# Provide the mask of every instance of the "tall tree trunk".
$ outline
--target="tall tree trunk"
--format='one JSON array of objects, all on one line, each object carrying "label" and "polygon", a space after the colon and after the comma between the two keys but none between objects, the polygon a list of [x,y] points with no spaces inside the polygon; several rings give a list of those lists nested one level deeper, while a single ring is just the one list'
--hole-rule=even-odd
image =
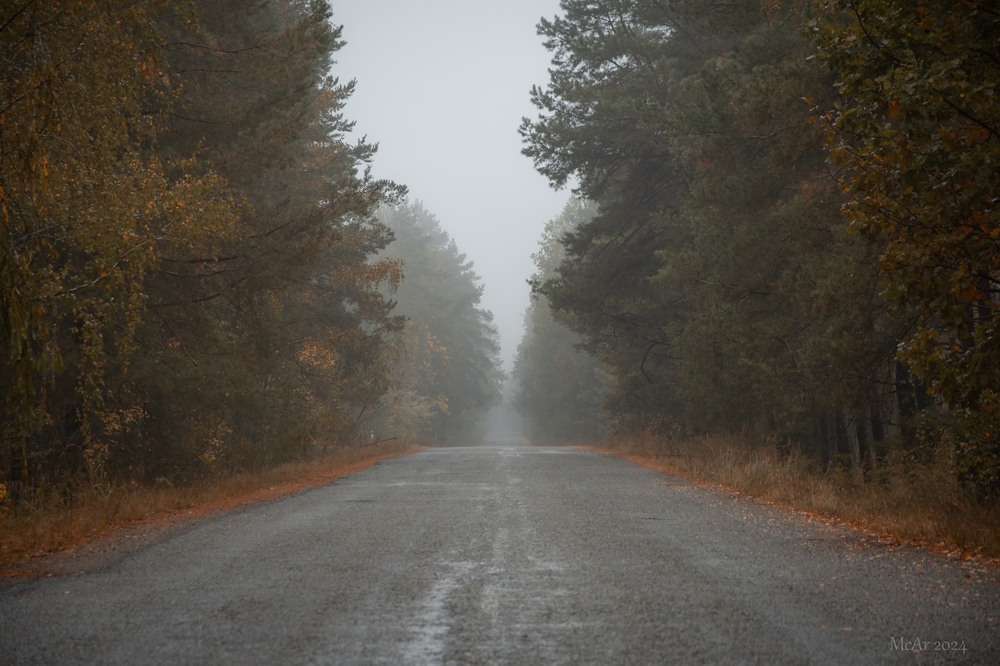
[{"label": "tall tree trunk", "polygon": [[863,419],[864,445],[866,450],[866,454],[863,458],[863,463],[867,465],[868,469],[874,471],[877,467],[877,456],[875,448],[875,436],[873,422],[875,415],[875,411],[869,406],[865,411],[865,416]]},{"label": "tall tree trunk", "polygon": [[899,422],[903,438],[910,441],[915,435],[914,422],[918,409],[916,390],[911,380],[909,371],[903,364],[896,362],[895,367],[895,380],[894,384],[899,414]]},{"label": "tall tree trunk", "polygon": [[843,411],[843,423],[848,445],[848,450],[850,457],[852,478],[856,481],[863,480],[862,460],[860,442],[858,435],[858,429],[857,418],[853,412],[849,411]]},{"label": "tall tree trunk", "polygon": [[889,366],[888,372],[889,376],[888,387],[881,400],[881,408],[883,416],[883,440],[891,444],[898,441],[902,434],[900,423],[901,417],[898,392],[897,375],[897,363],[893,362]]}]

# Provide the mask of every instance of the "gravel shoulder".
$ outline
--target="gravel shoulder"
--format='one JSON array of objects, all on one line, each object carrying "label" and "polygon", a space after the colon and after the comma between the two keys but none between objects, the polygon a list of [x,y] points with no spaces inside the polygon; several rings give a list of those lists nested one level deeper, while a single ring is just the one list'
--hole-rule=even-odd
[{"label": "gravel shoulder", "polygon": [[908,547],[881,543],[859,534],[584,450],[544,447],[492,446],[432,449],[390,460],[298,495],[95,546],[62,559],[43,576],[0,582],[0,651],[6,663],[385,664],[736,663],[1000,663],[1000,570],[989,564],[960,561]]}]

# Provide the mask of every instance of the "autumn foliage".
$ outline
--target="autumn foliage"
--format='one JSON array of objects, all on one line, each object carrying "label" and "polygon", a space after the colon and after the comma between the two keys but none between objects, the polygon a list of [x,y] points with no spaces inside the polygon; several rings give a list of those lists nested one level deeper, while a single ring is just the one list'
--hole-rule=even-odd
[{"label": "autumn foliage", "polygon": [[892,301],[915,309],[916,325],[901,342],[901,355],[949,410],[951,418],[945,434],[955,444],[959,473],[975,487],[1000,492],[1000,333],[996,319],[1000,305],[1000,212],[997,205],[1000,158],[1000,66],[995,53],[1000,38],[1000,13],[992,3],[969,0],[913,3],[871,0],[826,3],[821,6],[841,20],[809,23],[824,63],[838,73],[836,85],[843,101],[826,115],[831,158],[844,168],[840,181],[849,198],[844,207],[846,221],[880,249],[880,264],[885,274],[885,293]]},{"label": "autumn foliage", "polygon": [[972,497],[995,497],[1000,490],[1000,359],[996,324],[1000,246],[997,211],[1000,128],[1000,14],[993,3],[975,0],[845,0],[712,2],[707,0],[563,0],[561,16],[541,21],[538,29],[553,57],[549,83],[531,92],[539,114],[521,124],[524,152],[554,185],[577,183],[577,192],[597,205],[596,215],[562,234],[562,263],[537,283],[536,291],[611,374],[605,407],[620,434],[653,433],[665,439],[737,433],[751,441],[775,442],[783,453],[798,449],[826,470],[849,469],[854,480],[873,479],[886,463],[943,461]]},{"label": "autumn foliage", "polygon": [[0,346],[0,488],[8,500],[29,496],[42,486],[82,482],[97,487],[125,480],[175,479],[266,466],[309,455],[321,444],[349,443],[360,437],[364,413],[389,390],[391,368],[379,360],[401,326],[388,296],[402,277],[399,261],[371,258],[392,236],[373,216],[377,206],[396,197],[402,188],[366,175],[375,147],[344,138],[351,126],[341,112],[354,86],[329,77],[333,53],[343,44],[326,2],[295,0],[254,3],[127,2],[0,2]]}]

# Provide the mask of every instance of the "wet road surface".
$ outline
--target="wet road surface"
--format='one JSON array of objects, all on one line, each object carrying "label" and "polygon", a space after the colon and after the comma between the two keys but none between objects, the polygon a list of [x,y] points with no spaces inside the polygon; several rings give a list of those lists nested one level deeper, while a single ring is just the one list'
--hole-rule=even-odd
[{"label": "wet road surface", "polygon": [[0,664],[744,664],[1000,663],[1000,573],[997,568],[871,541],[864,536],[582,450],[538,447],[491,446],[432,449],[389,461],[296,496],[205,519],[114,550],[108,548],[62,562],[60,574],[35,580],[12,579],[0,583]]}]

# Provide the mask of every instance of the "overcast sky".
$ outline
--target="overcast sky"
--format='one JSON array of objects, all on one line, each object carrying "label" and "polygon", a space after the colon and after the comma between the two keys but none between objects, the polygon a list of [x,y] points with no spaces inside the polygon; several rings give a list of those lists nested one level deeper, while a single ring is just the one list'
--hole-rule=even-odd
[{"label": "overcast sky", "polygon": [[473,262],[485,288],[482,306],[494,313],[508,370],[523,330],[522,317],[529,300],[526,281],[533,271],[531,258],[545,223],[560,213],[570,192],[553,190],[523,154],[517,129],[523,116],[537,116],[528,96],[532,84],[545,85],[550,58],[535,30],[539,19],[559,13],[557,0],[333,0],[334,23],[343,25],[347,45],[337,53],[333,74],[344,80],[357,79],[357,88],[344,113],[356,123],[356,133],[380,144],[373,168],[375,177],[388,178],[408,186],[411,200],[420,200]]}]

